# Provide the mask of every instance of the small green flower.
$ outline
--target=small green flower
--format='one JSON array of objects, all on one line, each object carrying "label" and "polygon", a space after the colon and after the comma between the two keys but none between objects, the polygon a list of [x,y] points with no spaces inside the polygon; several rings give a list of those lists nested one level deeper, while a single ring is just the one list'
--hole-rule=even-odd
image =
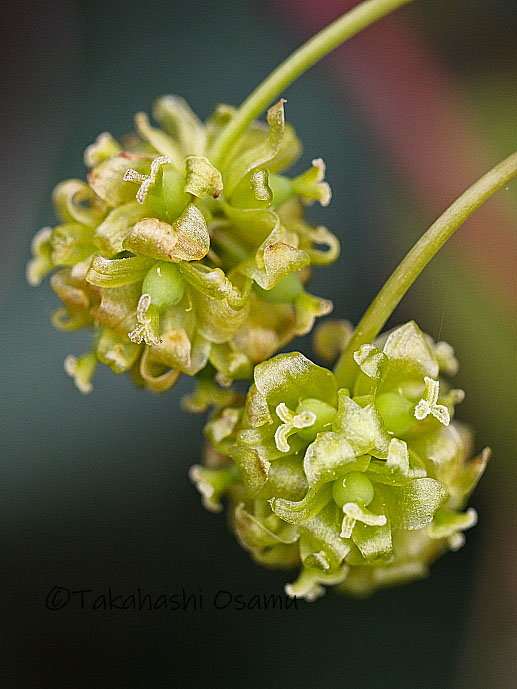
[{"label": "small green flower", "polygon": [[[286,587],[287,593],[312,600],[324,592],[324,585],[333,585],[348,593],[360,593],[425,575],[429,564],[446,548],[457,549],[463,542],[463,531],[476,523],[475,510],[460,511],[484,470],[489,454],[487,450],[477,459],[468,461],[469,433],[453,421],[454,405],[464,397],[449,387],[439,374],[450,370],[451,348],[445,361],[443,343],[435,344],[412,321],[381,337],[376,345],[364,345],[353,355],[357,366],[352,389],[339,389],[333,373],[312,363],[300,353],[281,354],[258,365],[244,406],[228,406],[213,414],[205,433],[213,449],[228,459],[224,469],[195,467],[190,474],[212,509],[220,509],[222,496],[228,501],[237,538],[257,562],[270,566],[302,568],[296,581]],[[231,482],[228,477],[229,467],[234,467]]]},{"label": "small green flower", "polygon": [[[303,219],[303,206],[316,200],[325,205],[330,201],[330,188],[323,179],[325,168],[322,159],[314,160],[310,170],[292,179],[280,173],[300,155],[301,146],[292,128],[285,123],[283,99],[267,111],[268,126],[254,121],[241,135],[218,170],[208,158],[210,146],[235,113],[233,108],[221,105],[204,125],[181,98],[167,96],[157,99],[153,113],[160,126],[155,128],[143,112],[135,116],[136,134],[120,144],[105,132],[85,152],[89,183],[71,179],[58,185],[52,197],[61,225],[38,232],[32,246],[34,257],[26,269],[29,282],[37,285],[45,274],[60,267],[50,283],[66,306],[53,317],[57,327],[68,330],[85,327],[102,327],[104,334],[92,351],[117,373],[131,370],[136,381],[156,392],[167,390],[183,372],[194,377],[207,368],[222,386],[251,375],[253,365],[269,357],[297,335],[310,331],[316,317],[329,313],[332,303],[308,294],[304,286],[310,276],[310,266],[328,264],[336,259],[340,248],[336,239],[325,227],[313,227]],[[118,341],[113,350],[99,349],[100,344]],[[214,401],[222,396],[215,385],[212,389]],[[91,383],[80,388],[89,392]]]}]

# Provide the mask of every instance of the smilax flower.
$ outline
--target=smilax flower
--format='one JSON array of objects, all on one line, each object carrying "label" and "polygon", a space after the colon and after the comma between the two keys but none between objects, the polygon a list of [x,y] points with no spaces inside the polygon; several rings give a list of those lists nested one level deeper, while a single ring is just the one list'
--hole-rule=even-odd
[{"label": "smilax flower", "polygon": [[[26,269],[29,282],[37,285],[46,274],[56,269],[50,284],[65,305],[54,314],[54,325],[63,330],[94,328],[95,335],[87,366],[69,359],[66,368],[83,392],[89,391],[96,360],[118,373],[131,370],[137,382],[158,393],[171,387],[182,372],[193,376],[204,370],[225,387],[234,380],[251,377],[252,368],[299,334],[309,332],[316,317],[330,312],[331,304],[304,291],[312,266],[330,263],[338,256],[338,241],[326,228],[306,223],[302,207],[317,200],[324,206],[330,201],[330,188],[324,181],[325,165],[317,158],[307,172],[293,178],[279,174],[297,159],[302,149],[293,129],[285,123],[283,99],[268,110],[267,125],[255,121],[239,136],[219,170],[208,158],[210,145],[235,114],[233,108],[221,105],[204,125],[181,98],[166,96],[156,100],[153,113],[160,127],[153,126],[144,112],[135,116],[135,133],[118,142],[106,132],[85,150],[85,163],[90,169],[87,182],[69,179],[55,187],[53,198],[59,225],[39,231],[33,242],[33,258]],[[191,408],[204,408],[219,392],[204,382],[204,402],[199,393]]]},{"label": "smilax flower", "polygon": [[450,387],[440,375],[457,367],[452,350],[424,335],[413,321],[380,338],[375,345],[363,345],[354,355],[356,366],[355,380],[351,389],[339,388],[334,373],[313,363],[300,353],[281,354],[256,366],[253,383],[243,406],[229,406],[214,413],[205,430],[211,449],[207,467],[196,466],[190,471],[208,509],[219,510],[224,496],[231,512],[231,524],[239,541],[258,563],[273,567],[301,568],[296,581],[286,586],[287,593],[312,600],[324,592],[323,585],[333,585],[348,593],[365,593],[379,587],[424,576],[429,565],[445,548],[455,550],[463,544],[463,531],[476,524],[476,511],[464,508],[467,499],[484,470],[489,454],[486,449],[477,459],[469,460],[472,439],[469,430],[452,420],[455,404],[463,399],[463,392]]}]

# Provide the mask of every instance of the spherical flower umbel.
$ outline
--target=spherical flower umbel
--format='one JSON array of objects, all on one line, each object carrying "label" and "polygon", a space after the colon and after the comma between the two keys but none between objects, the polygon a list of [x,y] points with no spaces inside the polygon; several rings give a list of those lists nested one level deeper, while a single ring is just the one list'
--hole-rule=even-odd
[{"label": "spherical flower umbel", "polygon": [[354,355],[357,368],[353,388],[339,390],[334,373],[313,363],[300,353],[282,354],[258,365],[244,406],[223,408],[215,413],[205,429],[212,449],[208,466],[195,466],[190,473],[202,493],[205,506],[217,511],[224,495],[231,511],[231,524],[239,541],[257,562],[273,567],[301,567],[297,579],[286,587],[287,593],[313,600],[324,592],[324,585],[333,585],[348,593],[363,593],[384,586],[424,576],[430,563],[446,548],[454,550],[463,545],[463,531],[476,523],[476,511],[464,508],[467,499],[484,470],[489,454],[488,449],[470,462],[471,432],[453,420],[455,404],[463,400],[463,392],[450,387],[440,375],[458,368],[451,348],[443,343],[435,343],[411,321],[370,345],[363,345]]},{"label": "spherical flower umbel", "polygon": [[[221,105],[204,125],[181,98],[167,96],[157,99],[153,113],[161,128],[153,127],[144,113],[135,115],[136,132],[120,142],[104,132],[85,152],[85,163],[90,169],[87,182],[69,179],[56,187],[53,198],[60,225],[40,231],[33,240],[33,258],[26,271],[30,284],[38,284],[46,273],[58,268],[50,282],[65,306],[54,314],[54,324],[63,331],[93,326],[95,333],[91,351],[80,359],[68,358],[66,368],[83,392],[91,390],[91,378],[99,360],[117,373],[131,370],[136,381],[158,393],[171,387],[182,372],[191,375],[209,371],[223,384],[251,376],[253,365],[269,357],[296,335],[309,332],[316,317],[330,312],[332,303],[305,292],[311,266],[331,263],[339,253],[338,241],[325,227],[308,225],[303,216],[303,205],[317,201],[326,206],[330,199],[330,187],[323,181],[325,168],[321,159],[314,160],[309,170],[293,179],[279,174],[299,156],[302,148],[292,128],[284,122],[284,100],[268,109],[268,125],[255,121],[242,133],[218,170],[209,159],[210,145],[231,119],[235,109]],[[218,391],[206,388],[204,401],[198,396],[192,407],[203,408]]]}]

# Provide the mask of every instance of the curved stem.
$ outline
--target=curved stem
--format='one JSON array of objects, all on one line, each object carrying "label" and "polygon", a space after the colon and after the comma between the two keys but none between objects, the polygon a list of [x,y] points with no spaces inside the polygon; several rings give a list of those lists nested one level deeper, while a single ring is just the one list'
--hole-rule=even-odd
[{"label": "curved stem", "polygon": [[366,0],[322,30],[297,50],[269,75],[248,97],[238,109],[228,124],[214,142],[208,155],[214,165],[221,166],[236,140],[247,127],[283,90],[319,60],[364,28],[398,8],[413,0]]},{"label": "curved stem", "polygon": [[352,355],[361,345],[372,342],[378,334],[406,292],[425,267],[443,245],[472,213],[500,188],[517,176],[517,153],[514,153],[491,170],[466,191],[442,214],[416,243],[389,278],[363,316],[346,348],[341,355],[335,368],[335,374],[340,387],[350,387],[356,375],[356,365]]}]

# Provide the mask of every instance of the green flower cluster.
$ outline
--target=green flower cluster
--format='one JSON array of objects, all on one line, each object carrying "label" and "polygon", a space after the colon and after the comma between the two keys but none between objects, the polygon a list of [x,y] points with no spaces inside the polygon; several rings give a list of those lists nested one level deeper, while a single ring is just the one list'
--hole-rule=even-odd
[{"label": "green flower cluster", "polygon": [[271,107],[267,115],[268,126],[255,121],[242,133],[218,170],[210,161],[210,146],[234,115],[234,108],[221,105],[203,125],[181,98],[167,96],[157,99],[153,113],[161,128],[153,127],[144,113],[135,115],[136,132],[120,143],[105,132],[85,152],[85,164],[89,167],[88,182],[72,179],[59,184],[52,195],[60,225],[39,231],[33,242],[33,258],[26,269],[30,284],[38,284],[45,275],[56,268],[50,283],[65,306],[54,314],[53,323],[62,330],[94,328],[93,349],[79,359],[68,357],[64,365],[83,392],[89,392],[94,371],[99,360],[117,373],[131,371],[136,381],[157,393],[169,389],[183,372],[194,376],[203,370],[203,393],[191,398],[191,408],[205,408],[212,397],[227,399],[213,384],[214,377],[224,386],[234,380],[251,378],[253,365],[268,358],[293,338],[310,330],[316,317],[330,312],[332,303],[307,293],[304,286],[310,275],[310,267],[335,261],[339,252],[338,241],[324,226],[313,227],[304,220],[303,205],[316,201],[326,206],[330,199],[330,188],[324,181],[324,163],[318,158],[309,170],[294,179],[280,174],[299,156],[302,148],[292,128],[284,122],[284,100]]},{"label": "green flower cluster", "polygon": [[324,593],[323,585],[337,585],[341,591],[362,594],[384,586],[424,576],[431,561],[447,548],[455,550],[464,543],[463,531],[477,522],[474,509],[462,511],[489,458],[488,449],[471,461],[471,433],[452,419],[455,405],[463,399],[463,391],[451,388],[441,376],[454,374],[458,366],[451,347],[425,336],[412,321],[354,352],[356,371],[352,389],[339,388],[334,373],[313,363],[300,353],[281,354],[256,366],[253,383],[243,406],[228,406],[215,412],[205,429],[209,444],[204,466],[194,466],[190,472],[208,509],[220,511],[223,496],[229,503],[232,527],[241,545],[250,552],[254,560],[266,566],[286,568],[301,567],[297,580],[286,586],[287,594],[313,600]]}]

